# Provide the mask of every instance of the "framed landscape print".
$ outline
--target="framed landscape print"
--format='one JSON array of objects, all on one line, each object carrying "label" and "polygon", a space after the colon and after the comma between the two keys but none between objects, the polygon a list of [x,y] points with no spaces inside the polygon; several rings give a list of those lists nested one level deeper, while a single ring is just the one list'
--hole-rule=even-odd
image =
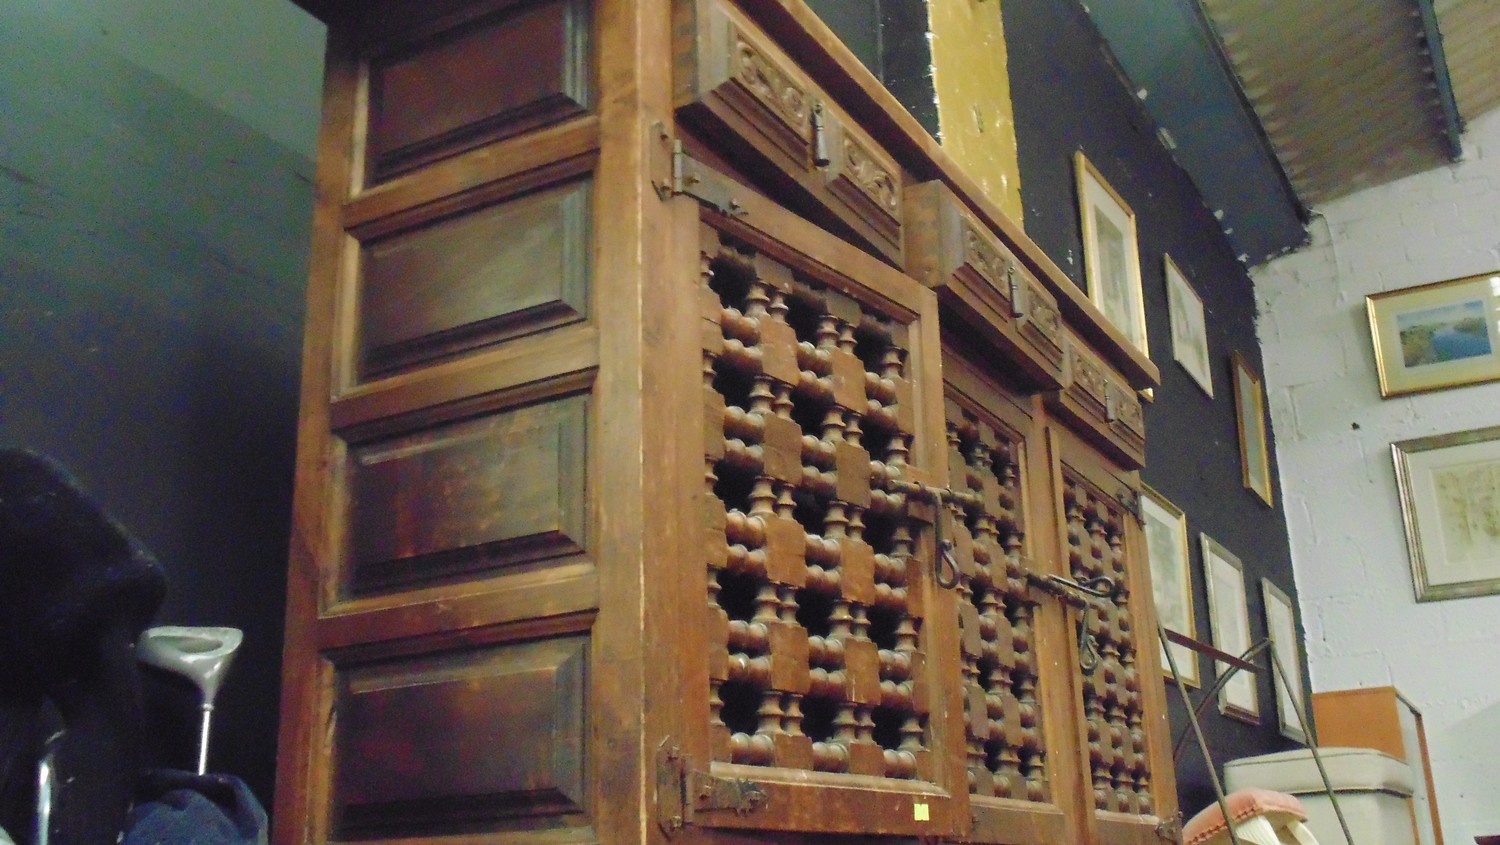
[{"label": "framed landscape print", "polygon": [[[1186,518],[1183,512],[1150,487],[1143,487],[1141,499],[1144,537],[1146,541],[1154,600],[1158,618],[1163,628],[1197,639]],[[1171,665],[1164,651],[1169,648],[1181,682],[1190,687],[1201,686],[1197,652],[1179,644],[1163,642],[1162,671],[1171,679]]]},{"label": "framed landscape print", "polygon": [[1500,273],[1492,272],[1372,295],[1366,299],[1382,398],[1500,379]]},{"label": "framed landscape print", "polygon": [[[1252,644],[1243,567],[1241,560],[1206,534],[1200,534],[1205,579],[1208,589],[1209,611],[1214,647],[1235,656],[1243,655]],[[1238,670],[1225,684],[1219,694],[1219,709],[1221,713],[1254,724],[1259,724],[1259,711],[1254,674]],[[1215,661],[1216,677],[1221,677],[1232,670],[1228,664]]]},{"label": "framed landscape print", "polygon": [[1285,683],[1274,665],[1270,667],[1273,675],[1279,729],[1283,736],[1305,744],[1308,738],[1298,712],[1305,712],[1295,610],[1289,596],[1268,579],[1262,578],[1261,586],[1268,633],[1275,658],[1288,675]]},{"label": "framed landscape print", "polygon": [[1174,358],[1182,366],[1209,397],[1213,397],[1212,368],[1209,356],[1206,325],[1203,302],[1172,259],[1164,254],[1163,261]]},{"label": "framed landscape print", "polygon": [[1269,506],[1273,503],[1262,380],[1253,371],[1240,353],[1234,352],[1232,361],[1243,483]]},{"label": "framed landscape print", "polygon": [[1500,593],[1500,426],[1396,442],[1392,448],[1417,602],[1422,602]]},{"label": "framed landscape print", "polygon": [[1124,201],[1108,184],[1080,150],[1074,154],[1084,254],[1084,266],[1089,296],[1105,317],[1133,345],[1144,354],[1149,355],[1138,251],[1135,215]]}]

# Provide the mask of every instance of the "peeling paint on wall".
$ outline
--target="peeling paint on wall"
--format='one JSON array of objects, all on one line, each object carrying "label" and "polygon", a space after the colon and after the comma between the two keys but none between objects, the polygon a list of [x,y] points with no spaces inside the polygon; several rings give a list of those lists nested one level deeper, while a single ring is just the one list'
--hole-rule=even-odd
[{"label": "peeling paint on wall", "polygon": [[1007,52],[999,0],[929,0],[935,98],[938,106],[941,142],[946,150],[979,184],[986,195],[1004,210],[1019,226],[1023,218],[1014,123],[1007,63]]}]

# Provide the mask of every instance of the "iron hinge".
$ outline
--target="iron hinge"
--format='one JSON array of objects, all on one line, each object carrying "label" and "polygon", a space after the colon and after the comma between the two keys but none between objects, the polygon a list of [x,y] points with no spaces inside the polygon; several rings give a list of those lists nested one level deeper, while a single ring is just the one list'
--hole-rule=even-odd
[{"label": "iron hinge", "polygon": [[1175,843],[1180,843],[1182,839],[1183,815],[1179,809],[1170,817],[1160,820],[1155,830],[1157,836],[1162,840]]},{"label": "iron hinge", "polygon": [[738,815],[747,815],[766,806],[770,797],[759,784],[749,780],[719,777],[691,770],[684,752],[668,736],[658,747],[656,765],[656,782],[657,822],[664,834],[669,838],[693,823],[695,812],[728,810]]},{"label": "iron hinge", "polygon": [[1140,491],[1122,486],[1117,494],[1117,499],[1122,507],[1134,517],[1138,524],[1144,525],[1145,521]]},{"label": "iron hinge", "polygon": [[652,128],[656,136],[653,148],[662,150],[668,161],[654,166],[655,175],[652,184],[659,198],[663,200],[682,195],[691,197],[721,213],[731,216],[741,216],[749,213],[733,195],[733,185],[724,178],[690,156],[684,151],[681,141],[670,137],[662,123],[655,123]]}]

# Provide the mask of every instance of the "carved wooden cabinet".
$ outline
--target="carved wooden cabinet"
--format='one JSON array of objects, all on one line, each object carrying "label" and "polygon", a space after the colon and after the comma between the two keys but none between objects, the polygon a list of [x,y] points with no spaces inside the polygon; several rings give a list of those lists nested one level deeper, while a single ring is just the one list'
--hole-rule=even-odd
[{"label": "carved wooden cabinet", "polygon": [[798,0],[388,0],[325,4],[329,46],[310,285],[274,836],[277,842],[645,843],[816,839],[836,834],[998,843],[1161,842],[1176,809],[1149,588],[1133,509],[1145,439],[1139,391],[1155,382],[1155,370],[958,170]]}]

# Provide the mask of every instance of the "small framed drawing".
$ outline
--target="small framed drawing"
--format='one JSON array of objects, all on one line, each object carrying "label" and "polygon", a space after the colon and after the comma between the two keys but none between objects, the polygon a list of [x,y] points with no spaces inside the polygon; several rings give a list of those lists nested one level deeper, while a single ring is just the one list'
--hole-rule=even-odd
[{"label": "small framed drawing", "polygon": [[[1200,534],[1201,546],[1207,587],[1213,645],[1220,650],[1236,656],[1243,655],[1252,645],[1243,567],[1241,560],[1206,534]],[[1221,713],[1254,724],[1259,724],[1259,711],[1254,674],[1242,670],[1236,672],[1224,685],[1219,694],[1219,709]],[[1220,677],[1232,670],[1228,664],[1216,662],[1216,677]]]},{"label": "small framed drawing", "polygon": [[1080,150],[1074,154],[1084,252],[1084,266],[1089,297],[1112,325],[1143,354],[1149,355],[1138,251],[1135,214],[1089,162]]},{"label": "small framed drawing", "polygon": [[1381,391],[1384,398],[1500,379],[1500,273],[1486,273],[1372,295],[1366,299]]},{"label": "small framed drawing", "polygon": [[1298,637],[1295,610],[1289,596],[1268,579],[1262,578],[1261,585],[1268,634],[1276,661],[1286,673],[1286,681],[1273,665],[1272,668],[1279,728],[1282,735],[1305,744],[1308,740],[1299,712],[1304,713],[1303,686],[1299,656]]},{"label": "small framed drawing", "polygon": [[1396,442],[1392,449],[1417,601],[1422,602],[1500,593],[1500,426]]},{"label": "small framed drawing", "polygon": [[1232,362],[1243,483],[1269,506],[1273,501],[1262,382],[1239,352],[1234,352]]},{"label": "small framed drawing", "polygon": [[1179,362],[1209,397],[1213,397],[1212,368],[1209,356],[1204,306],[1201,299],[1170,256],[1164,255],[1163,259],[1174,359]]},{"label": "small framed drawing", "polygon": [[[1183,512],[1150,487],[1143,487],[1141,501],[1143,522],[1155,607],[1162,627],[1197,639],[1186,518]],[[1201,686],[1198,656],[1195,651],[1175,643],[1163,643],[1162,668],[1168,679],[1172,678],[1171,665],[1175,662],[1179,681],[1189,687]],[[1167,660],[1166,649],[1171,651],[1171,662]]]}]

